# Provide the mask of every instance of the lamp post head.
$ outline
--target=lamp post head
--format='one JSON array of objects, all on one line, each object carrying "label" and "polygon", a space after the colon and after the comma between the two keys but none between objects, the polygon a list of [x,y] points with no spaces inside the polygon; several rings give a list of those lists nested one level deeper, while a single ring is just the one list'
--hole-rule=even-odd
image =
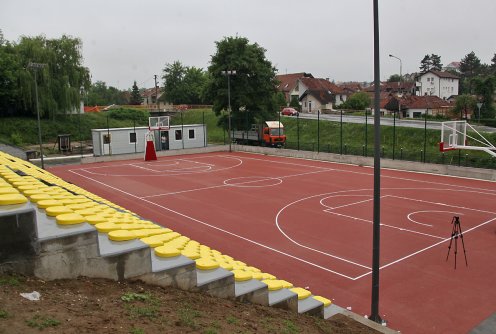
[{"label": "lamp post head", "polygon": [[39,63],[29,62],[27,66],[27,68],[32,69],[39,69],[43,68],[48,65],[44,63]]}]

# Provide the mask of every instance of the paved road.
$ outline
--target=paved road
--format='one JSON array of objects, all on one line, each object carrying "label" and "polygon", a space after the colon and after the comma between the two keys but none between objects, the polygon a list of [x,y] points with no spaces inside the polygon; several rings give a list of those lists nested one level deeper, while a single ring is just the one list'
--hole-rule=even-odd
[{"label": "paved road", "polygon": [[2,151],[11,155],[22,159],[26,159],[26,155],[25,151],[19,148],[12,146],[0,143],[0,151]]},{"label": "paved road", "polygon": [[[425,120],[400,119],[396,119],[396,126],[418,128],[424,128],[425,124]],[[365,124],[365,116],[357,116],[343,115],[343,123],[350,123]],[[329,121],[340,122],[340,115],[330,114],[321,114],[320,117],[321,120]],[[496,132],[496,128],[489,127],[485,126],[473,126],[477,131],[491,133]],[[441,123],[436,121],[427,121],[427,128],[441,130]],[[393,118],[385,117],[381,117],[380,125],[393,126],[394,122]],[[299,117],[303,119],[317,119],[317,114],[308,114],[300,113]],[[367,124],[374,124],[373,116],[367,116]],[[293,116],[287,116],[290,117],[295,117]]]}]

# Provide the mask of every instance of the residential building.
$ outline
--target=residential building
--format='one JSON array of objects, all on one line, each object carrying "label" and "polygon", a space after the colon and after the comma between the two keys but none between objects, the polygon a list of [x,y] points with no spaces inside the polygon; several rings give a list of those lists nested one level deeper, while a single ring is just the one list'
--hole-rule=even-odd
[{"label": "residential building", "polygon": [[297,84],[297,80],[304,77],[313,78],[312,74],[303,72],[299,73],[294,73],[290,74],[276,75],[276,79],[278,83],[277,89],[283,93],[286,99],[288,106],[293,97],[299,99],[300,95],[298,91],[294,91]]},{"label": "residential building", "polygon": [[406,117],[413,118],[419,118],[426,114],[430,116],[438,116],[450,117],[454,105],[443,99],[437,96],[431,95],[425,95],[423,96],[411,96],[401,99],[401,107]]},{"label": "residential building", "polygon": [[434,70],[430,70],[426,72],[418,75],[417,80],[421,85],[416,87],[419,89],[418,95],[429,95],[436,96],[442,99],[447,99],[454,95],[458,95],[459,83],[459,77],[449,72],[440,71]]},{"label": "residential building", "polygon": [[301,111],[311,113],[315,111],[326,112],[331,111],[342,103],[346,101],[347,95],[340,87],[329,81],[329,79],[303,77],[298,79],[294,91],[299,93],[299,99],[301,106]]},{"label": "residential building", "polygon": [[[162,101],[160,99],[163,94],[163,88],[158,87],[154,88],[145,89],[141,94],[143,100],[142,105],[147,106],[150,111],[157,111],[172,110],[173,106],[171,103]],[[157,105],[157,93],[159,102]]]},{"label": "residential building", "polygon": [[450,63],[443,68],[444,71],[448,71],[453,73],[454,72],[458,73],[460,72],[460,68],[461,62],[459,61],[454,61]]}]

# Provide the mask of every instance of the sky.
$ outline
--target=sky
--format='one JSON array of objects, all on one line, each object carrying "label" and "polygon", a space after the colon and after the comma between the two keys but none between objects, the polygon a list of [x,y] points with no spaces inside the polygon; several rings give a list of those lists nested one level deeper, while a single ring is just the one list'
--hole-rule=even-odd
[{"label": "sky", "polygon": [[[21,36],[44,35],[48,38],[60,38],[63,34],[82,39],[83,65],[89,68],[93,82],[104,81],[107,85],[123,89],[129,89],[135,80],[140,88],[154,87],[154,75],[158,75],[159,84],[166,64],[179,61],[184,65],[207,69],[212,56],[217,51],[215,42],[230,36],[246,37],[252,43],[256,43],[266,50],[266,57],[277,69],[279,74],[306,72],[320,78],[328,78],[337,82],[350,81],[373,81],[373,0],[367,0],[173,0],[85,0],[81,1],[59,0],[0,0],[0,27],[6,40],[17,42]],[[392,54],[401,59],[402,74],[417,72],[424,54],[438,54],[444,65],[460,60],[473,50],[482,63],[489,64],[496,51],[496,0],[379,0],[380,53],[381,81],[400,73],[400,61],[387,55]]]}]

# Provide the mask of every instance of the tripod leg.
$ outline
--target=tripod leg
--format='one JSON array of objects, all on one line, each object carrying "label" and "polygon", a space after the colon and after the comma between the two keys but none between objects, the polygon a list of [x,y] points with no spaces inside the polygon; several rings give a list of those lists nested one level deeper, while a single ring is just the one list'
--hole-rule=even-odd
[{"label": "tripod leg", "polygon": [[454,249],[454,259],[455,257],[454,267],[456,270],[457,260],[457,246],[458,234],[453,238],[455,238]]},{"label": "tripod leg", "polygon": [[466,265],[468,268],[468,265],[466,253],[464,242],[463,235],[461,228],[461,224],[459,227],[459,234],[462,244]]},{"label": "tripod leg", "polygon": [[453,224],[453,228],[452,229],[450,242],[448,247],[448,251],[446,259],[447,262],[449,257],[449,256],[453,240],[453,239],[455,235],[455,224]]}]

